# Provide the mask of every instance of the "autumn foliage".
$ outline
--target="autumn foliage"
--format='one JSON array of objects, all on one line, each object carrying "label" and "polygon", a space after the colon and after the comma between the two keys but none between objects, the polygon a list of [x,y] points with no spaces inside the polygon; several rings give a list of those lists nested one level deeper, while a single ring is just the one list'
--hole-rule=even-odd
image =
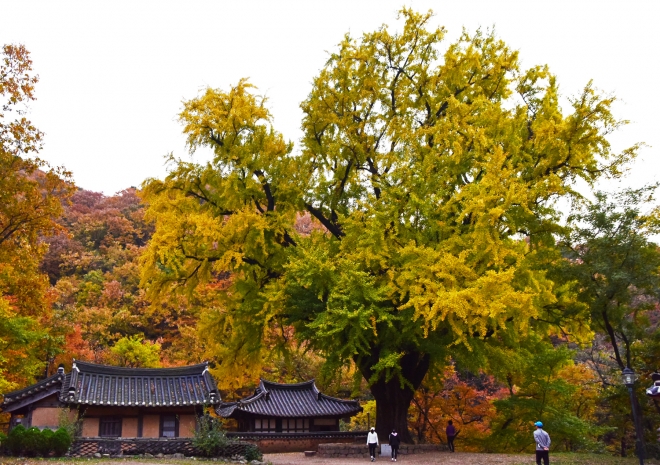
[{"label": "autumn foliage", "polygon": [[[429,28],[430,15],[403,9],[401,31],[384,27],[360,37],[345,36],[313,81],[309,95],[301,104],[303,137],[297,146],[277,131],[265,97],[246,78],[227,89],[210,88],[184,103],[179,118],[191,152],[209,148],[214,155],[208,163],[168,156],[169,175],[109,196],[75,187],[70,173],[39,158],[43,135],[26,117],[38,81],[24,46],[4,46],[0,72],[0,392],[22,387],[76,359],[132,367],[176,366],[208,360],[227,401],[247,395],[261,377],[280,382],[296,382],[314,378],[326,394],[362,399],[365,411],[343,427],[358,430],[376,424],[381,437],[395,426],[406,441],[444,443],[449,419],[459,432],[455,443],[460,450],[530,451],[533,421],[543,420],[557,449],[628,454],[634,441],[628,394],[617,379],[621,368],[631,366],[647,380],[660,358],[660,255],[653,239],[659,231],[658,211],[650,208],[656,185],[613,193],[593,191],[590,201],[578,190],[578,181],[592,189],[598,181],[620,177],[637,153],[637,144],[616,154],[610,147],[609,134],[624,124],[612,114],[613,99],[589,83],[562,109],[558,80],[546,66],[522,67],[517,53],[491,31],[464,32],[456,42],[446,45],[444,28]],[[645,417],[640,425],[649,438],[660,420],[660,405],[637,391],[635,401]],[[564,204],[570,205],[570,214],[562,219]]]},{"label": "autumn foliage", "polygon": [[47,280],[39,269],[40,261],[47,249],[41,238],[63,230],[57,221],[63,210],[63,206],[73,189],[68,172],[60,168],[52,168],[38,156],[43,134],[25,117],[29,103],[35,99],[34,88],[39,79],[31,74],[32,66],[28,51],[23,46],[5,45],[0,61],[0,391],[24,385],[43,369],[43,363],[61,341],[49,327],[53,317],[51,309],[52,299]]},{"label": "autumn foliage", "polygon": [[429,374],[416,393],[410,413],[411,420],[409,423],[414,432],[415,439],[419,442],[446,443],[445,427],[451,419],[458,433],[457,443],[463,444],[463,450],[483,450],[484,442],[490,432],[491,423],[497,412],[492,402],[504,396],[504,388],[489,375],[479,374],[463,380],[455,370],[454,365],[449,365],[442,374]]}]

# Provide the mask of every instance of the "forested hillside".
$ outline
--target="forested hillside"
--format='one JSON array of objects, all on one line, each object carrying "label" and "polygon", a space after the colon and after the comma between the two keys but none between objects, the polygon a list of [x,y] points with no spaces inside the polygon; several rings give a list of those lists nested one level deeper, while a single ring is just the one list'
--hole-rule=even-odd
[{"label": "forested hillside", "polygon": [[557,79],[546,66],[522,67],[517,54],[492,32],[465,33],[452,44],[444,45],[445,29],[428,29],[429,15],[403,9],[404,29],[396,34],[385,27],[356,39],[347,35],[313,81],[308,98],[301,104],[303,136],[298,148],[277,131],[265,98],[245,79],[227,89],[208,89],[184,103],[179,117],[191,152],[203,147],[214,154],[206,165],[169,156],[169,174],[110,196],[80,188],[66,169],[53,167],[38,157],[43,136],[25,116],[37,83],[26,48],[6,45],[0,70],[0,276],[0,393],[20,388],[77,359],[130,367],[175,366],[209,360],[225,400],[242,396],[263,377],[284,383],[315,379],[325,393],[361,399],[365,411],[344,427],[361,430],[374,419],[381,437],[396,426],[405,441],[444,442],[446,422],[451,418],[459,431],[459,447],[487,451],[522,451],[530,446],[530,426],[539,418],[551,428],[553,443],[564,449],[628,454],[635,442],[628,392],[619,377],[626,366],[641,375],[633,402],[644,415],[640,425],[649,440],[660,425],[660,403],[643,394],[660,362],[660,252],[656,243],[660,222],[653,198],[657,185],[603,192],[596,188],[622,176],[636,157],[639,145],[615,153],[607,137],[625,123],[612,114],[614,99],[589,84],[562,109]]},{"label": "forested hillside", "polygon": [[[64,337],[64,345],[53,348],[51,355],[56,355],[49,368],[52,372],[59,363],[70,365],[72,358],[125,366],[172,366],[199,362],[207,358],[204,348],[205,342],[197,330],[201,308],[213,308],[215,295],[225,289],[228,276],[219,276],[192,297],[180,296],[173,300],[152,304],[140,286],[140,257],[153,232],[153,225],[144,221],[144,205],[134,187],[110,197],[84,190],[78,190],[71,195],[58,222],[62,228],[59,234],[43,238],[48,248],[41,261],[41,270],[48,276],[53,313],[53,332]],[[285,360],[273,359],[273,365],[264,368],[278,380],[298,380],[315,376],[314,357],[301,354],[288,367]],[[239,388],[249,387],[255,380],[233,380],[224,384]],[[299,224],[301,232],[310,227],[309,217],[300,217]]]},{"label": "forested hillside", "polygon": [[[55,363],[62,361],[69,363],[73,357],[102,363],[154,366],[182,363],[176,351],[182,347],[173,346],[173,342],[182,343],[181,335],[194,319],[194,309],[184,301],[156,307],[150,306],[139,286],[139,257],[153,230],[144,221],[144,208],[134,189],[129,189],[111,197],[81,189],[73,194],[59,222],[66,232],[46,239],[49,249],[42,262],[42,270],[47,273],[52,287],[53,306],[61,332],[67,336],[64,353],[57,357]],[[127,355],[118,352],[117,345],[141,346],[142,351],[137,351],[132,362],[122,359]],[[196,356],[188,346],[186,358]]]}]

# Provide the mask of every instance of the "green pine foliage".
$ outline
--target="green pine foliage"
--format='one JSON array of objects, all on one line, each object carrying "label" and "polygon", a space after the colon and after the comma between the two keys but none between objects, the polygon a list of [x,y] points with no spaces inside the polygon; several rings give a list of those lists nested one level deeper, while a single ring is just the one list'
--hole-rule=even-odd
[{"label": "green pine foliage", "polygon": [[46,429],[41,430],[41,435],[39,443],[38,454],[43,457],[48,457],[54,449],[54,439],[55,433],[50,429]]},{"label": "green pine foliage", "polygon": [[40,430],[39,428],[33,427],[27,429],[22,425],[18,425],[11,430],[8,436],[0,437],[0,449],[13,456],[21,456],[23,455],[32,457],[37,456],[47,457],[53,454],[56,456],[63,456],[68,450],[72,442],[72,438],[65,428],[60,428],[54,432],[49,429]]},{"label": "green pine foliage", "polygon": [[23,450],[24,446],[24,436],[27,429],[22,425],[18,425],[9,432],[8,437],[6,441],[6,448],[10,454],[16,456],[20,455]]},{"label": "green pine foliage", "polygon": [[36,427],[29,427],[23,435],[23,453],[28,456],[37,456],[42,449],[42,439],[41,430]]},{"label": "green pine foliage", "polygon": [[54,433],[52,441],[52,447],[53,451],[56,456],[63,456],[67,452],[70,447],[72,442],[72,438],[65,428],[58,428]]}]

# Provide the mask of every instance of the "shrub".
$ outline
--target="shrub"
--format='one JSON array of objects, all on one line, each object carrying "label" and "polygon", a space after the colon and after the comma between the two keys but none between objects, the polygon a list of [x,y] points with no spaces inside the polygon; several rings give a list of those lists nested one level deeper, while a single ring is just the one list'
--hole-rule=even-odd
[{"label": "shrub", "polygon": [[257,445],[251,444],[247,446],[246,447],[244,455],[246,460],[246,461],[250,462],[254,460],[261,461],[262,461],[262,454],[260,450]]},{"label": "shrub", "polygon": [[38,454],[41,449],[41,442],[42,437],[40,429],[36,427],[29,427],[25,432],[23,436],[23,445],[22,449],[24,454],[31,457],[38,455]]},{"label": "shrub", "polygon": [[222,427],[222,423],[218,420],[208,415],[205,415],[199,418],[198,427],[196,430],[192,441],[193,445],[201,455],[208,457],[213,457],[219,455],[224,448],[228,444],[228,440]]},{"label": "shrub", "polygon": [[38,452],[41,456],[45,457],[49,456],[53,449],[53,442],[54,432],[49,429],[45,429],[41,431],[41,438],[39,444],[39,448]]},{"label": "shrub", "polygon": [[58,416],[58,428],[64,428],[68,433],[71,438],[77,436],[81,429],[82,425],[82,417],[78,415],[78,412],[67,407],[60,409]]},{"label": "shrub", "polygon": [[23,449],[23,442],[26,431],[25,427],[22,425],[18,425],[10,431],[6,441],[6,447],[8,451],[11,455],[18,456],[20,455]]},{"label": "shrub", "polygon": [[0,432],[0,455],[3,455],[5,452],[6,443],[7,439],[7,435],[4,435],[6,434]]},{"label": "shrub", "polygon": [[56,456],[62,456],[67,452],[70,447],[72,442],[72,438],[65,428],[59,428],[54,432],[51,444],[52,444],[52,450]]}]

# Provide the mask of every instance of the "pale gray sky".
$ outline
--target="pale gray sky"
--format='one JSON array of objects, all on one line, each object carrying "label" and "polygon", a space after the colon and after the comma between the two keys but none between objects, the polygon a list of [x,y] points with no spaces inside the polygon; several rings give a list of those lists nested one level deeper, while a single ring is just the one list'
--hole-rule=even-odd
[{"label": "pale gray sky", "polygon": [[149,178],[164,176],[163,154],[185,155],[184,139],[176,119],[182,100],[192,98],[206,86],[225,88],[246,76],[269,97],[276,128],[296,143],[300,136],[300,103],[310,90],[310,83],[346,31],[356,37],[385,23],[397,28],[396,11],[405,4],[421,11],[435,10],[434,22],[449,29],[447,44],[459,35],[464,25],[468,30],[495,25],[500,37],[520,52],[524,66],[547,63],[558,78],[563,95],[576,94],[591,78],[599,88],[617,95],[621,101],[616,107],[617,115],[633,123],[610,139],[618,149],[641,140],[653,147],[644,149],[626,184],[633,185],[658,180],[660,137],[660,92],[655,88],[660,72],[660,1],[470,1],[466,0],[272,1],[38,1],[0,0],[0,43],[24,43],[31,52],[35,69],[41,78],[30,117],[46,135],[43,157],[53,164],[67,166],[79,187],[111,194]]}]

